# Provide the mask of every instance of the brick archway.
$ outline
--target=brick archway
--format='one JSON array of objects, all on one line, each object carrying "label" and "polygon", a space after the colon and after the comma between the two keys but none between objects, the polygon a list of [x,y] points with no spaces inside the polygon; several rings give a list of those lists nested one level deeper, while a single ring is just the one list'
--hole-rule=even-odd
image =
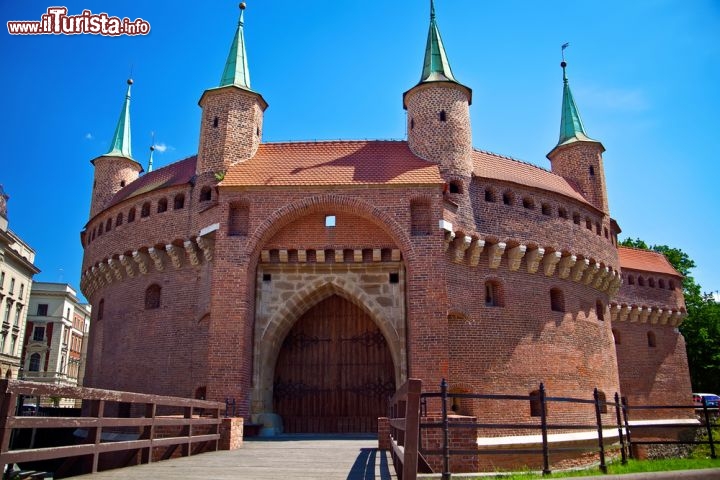
[{"label": "brick archway", "polygon": [[252,414],[272,412],[273,378],[276,364],[285,338],[298,320],[311,308],[326,299],[334,295],[341,297],[357,306],[369,316],[382,333],[387,343],[393,361],[395,382],[399,385],[407,378],[407,363],[404,315],[400,318],[393,318],[389,316],[386,309],[349,277],[333,277],[332,279],[318,278],[310,282],[284,302],[283,306],[274,310],[271,316],[261,322],[256,321],[253,366],[253,399]]}]

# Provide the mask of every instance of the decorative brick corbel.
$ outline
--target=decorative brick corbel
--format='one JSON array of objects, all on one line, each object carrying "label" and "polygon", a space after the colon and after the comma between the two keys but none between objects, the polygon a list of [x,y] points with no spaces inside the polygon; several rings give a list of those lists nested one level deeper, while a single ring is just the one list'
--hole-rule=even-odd
[{"label": "decorative brick corbel", "polygon": [[558,276],[563,279],[567,279],[573,266],[574,266],[577,260],[577,256],[571,254],[563,257],[561,259],[558,266]]},{"label": "decorative brick corbel", "polygon": [[455,248],[453,261],[456,263],[462,263],[464,259],[466,252],[470,246],[472,241],[472,237],[465,235],[457,237],[454,243]]},{"label": "decorative brick corbel", "polygon": [[132,263],[131,258],[125,255],[119,255],[119,259],[121,264],[125,267],[126,273],[130,278],[134,278],[135,274],[134,264]]},{"label": "decorative brick corbel", "polygon": [[528,273],[534,274],[536,273],[543,258],[546,251],[540,247],[529,251],[526,255],[526,259],[527,269]]},{"label": "decorative brick corbel", "polygon": [[583,278],[583,274],[586,270],[589,267],[590,263],[589,259],[583,258],[575,263],[570,273],[570,277],[572,281],[579,282]]},{"label": "decorative brick corbel", "polygon": [[522,258],[525,256],[527,250],[527,246],[522,244],[511,248],[508,252],[508,266],[511,271],[515,271],[519,270]]},{"label": "decorative brick corbel", "polygon": [[183,244],[186,252],[190,261],[191,265],[196,266],[200,265],[200,260],[194,243],[190,240],[185,240]]},{"label": "decorative brick corbel", "polygon": [[611,273],[609,267],[601,267],[598,273],[595,278],[593,285],[593,287],[597,289],[601,289],[602,286],[605,281],[607,276]]},{"label": "decorative brick corbel", "polygon": [[471,266],[478,266],[480,257],[484,249],[485,245],[485,240],[478,238],[474,238],[470,246],[469,251],[469,262]]},{"label": "decorative brick corbel", "polygon": [[206,261],[212,261],[213,257],[214,249],[214,240],[208,238],[203,236],[197,236],[196,241],[201,250]]},{"label": "decorative brick corbel", "polygon": [[122,279],[121,266],[118,260],[113,258],[109,258],[107,261],[117,281],[121,281]]},{"label": "decorative brick corbel", "polygon": [[554,251],[544,257],[542,262],[543,264],[544,272],[546,276],[551,276],[554,274],[556,267],[562,256],[562,253],[559,251]]},{"label": "decorative brick corbel", "polygon": [[497,269],[501,262],[502,256],[506,248],[507,244],[504,242],[500,242],[490,246],[488,250],[489,268],[493,269]]},{"label": "decorative brick corbel", "polygon": [[108,266],[105,262],[101,262],[98,264],[98,268],[105,278],[106,282],[109,286],[113,281],[113,277],[111,272]]},{"label": "decorative brick corbel", "polygon": [[158,250],[151,246],[148,250],[149,255],[153,262],[156,270],[161,272],[164,271],[163,252]]},{"label": "decorative brick corbel", "polygon": [[139,271],[143,274],[147,274],[149,270],[148,268],[149,264],[148,258],[147,254],[136,250],[132,252],[133,259],[138,265]]},{"label": "decorative brick corbel", "polygon": [[581,279],[582,283],[586,285],[590,285],[594,281],[595,277],[600,271],[600,264],[597,262],[593,262],[595,263],[590,264],[588,269],[584,273],[582,280]]}]

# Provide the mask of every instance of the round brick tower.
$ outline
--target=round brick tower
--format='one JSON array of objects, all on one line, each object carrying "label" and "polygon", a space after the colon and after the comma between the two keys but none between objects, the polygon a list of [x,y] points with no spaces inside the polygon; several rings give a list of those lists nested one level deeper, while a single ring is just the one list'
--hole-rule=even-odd
[{"label": "round brick tower", "polygon": [[224,173],[230,165],[251,158],[257,150],[262,138],[263,114],[268,105],[260,94],[251,90],[244,38],[244,16],[245,2],[240,3],[241,12],[236,32],[227,59],[219,86],[205,91],[200,99],[199,104],[203,110],[196,174],[200,175],[204,173]]},{"label": "round brick tower", "polygon": [[127,92],[109,151],[103,155],[91,161],[94,166],[94,179],[91,202],[90,219],[102,211],[117,192],[124,187],[138,178],[143,169],[141,165],[132,158],[131,147],[130,110],[131,87],[133,83],[133,79],[127,79]]}]

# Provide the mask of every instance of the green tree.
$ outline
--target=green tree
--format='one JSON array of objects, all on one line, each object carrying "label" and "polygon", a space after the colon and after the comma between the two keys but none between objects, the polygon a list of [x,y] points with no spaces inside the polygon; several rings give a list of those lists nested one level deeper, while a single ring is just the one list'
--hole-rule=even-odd
[{"label": "green tree", "polygon": [[649,245],[639,238],[633,239],[628,238],[619,243],[624,246],[649,250],[664,254],[673,267],[684,277],[682,283],[688,315],[680,326],[680,330],[685,339],[693,391],[712,392],[720,392],[720,305],[708,294],[702,294],[701,286],[696,283],[690,272],[697,264],[681,249],[669,247],[665,245]]}]

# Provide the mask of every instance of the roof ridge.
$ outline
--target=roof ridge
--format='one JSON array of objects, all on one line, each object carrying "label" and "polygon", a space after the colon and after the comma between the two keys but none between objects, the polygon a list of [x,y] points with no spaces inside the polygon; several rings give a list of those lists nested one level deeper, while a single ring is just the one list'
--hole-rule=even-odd
[{"label": "roof ridge", "polygon": [[509,160],[529,166],[536,168],[545,172],[557,175],[557,174],[546,168],[530,162],[529,161],[521,160],[511,156],[494,152],[489,151],[473,147],[473,150],[476,152],[491,155]]}]

